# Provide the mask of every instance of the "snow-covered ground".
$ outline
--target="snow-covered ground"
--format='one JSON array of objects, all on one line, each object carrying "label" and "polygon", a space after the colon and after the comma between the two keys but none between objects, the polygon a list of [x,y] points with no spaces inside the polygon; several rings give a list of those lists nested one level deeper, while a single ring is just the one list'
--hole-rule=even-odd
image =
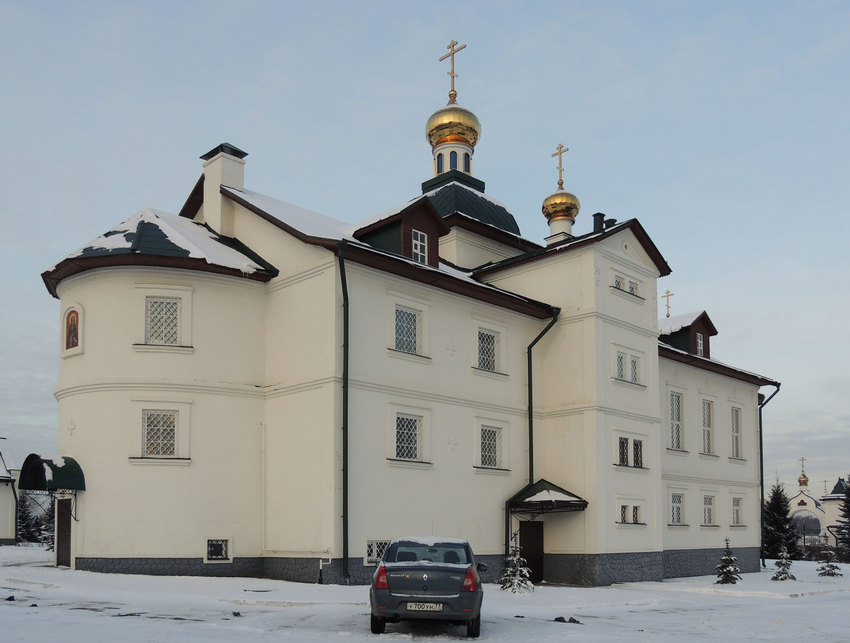
[{"label": "snow-covered ground", "polygon": [[[50,567],[50,555],[39,549],[0,546],[0,641],[163,641],[334,640],[347,641],[412,639],[437,640],[465,639],[465,629],[442,624],[389,624],[385,635],[370,634],[367,587],[324,586],[245,578],[155,577],[90,573]],[[798,581],[771,582],[772,566],[766,571],[748,574],[736,585],[715,585],[713,576],[592,588],[539,586],[533,594],[517,596],[500,592],[495,584],[485,586],[481,640],[512,641],[682,641],[849,641],[847,617],[850,600],[850,565],[842,566],[843,578],[818,578],[815,563],[795,562],[791,570]],[[555,617],[576,618],[581,624],[555,622]]]}]

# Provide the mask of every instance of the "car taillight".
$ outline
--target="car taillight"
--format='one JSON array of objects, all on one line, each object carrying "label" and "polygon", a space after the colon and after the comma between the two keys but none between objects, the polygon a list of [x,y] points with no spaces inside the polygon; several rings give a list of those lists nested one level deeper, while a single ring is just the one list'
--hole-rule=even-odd
[{"label": "car taillight", "polygon": [[476,584],[474,574],[472,569],[467,569],[465,577],[463,581],[462,592],[476,592]]},{"label": "car taillight", "polygon": [[389,589],[386,570],[385,571],[385,567],[382,566],[379,570],[375,578],[375,589]]}]

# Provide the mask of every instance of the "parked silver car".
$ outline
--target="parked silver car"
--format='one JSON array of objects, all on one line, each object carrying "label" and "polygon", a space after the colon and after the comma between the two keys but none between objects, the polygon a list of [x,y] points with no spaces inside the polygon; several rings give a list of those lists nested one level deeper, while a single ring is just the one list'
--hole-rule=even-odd
[{"label": "parked silver car", "polygon": [[479,573],[488,570],[485,563],[475,563],[470,544],[463,539],[434,537],[412,537],[394,540],[388,546],[373,576],[370,592],[371,614],[371,631],[377,634],[384,633],[387,622],[397,622],[403,620],[444,620],[466,625],[468,637],[478,637],[480,633],[480,612],[483,596]]}]

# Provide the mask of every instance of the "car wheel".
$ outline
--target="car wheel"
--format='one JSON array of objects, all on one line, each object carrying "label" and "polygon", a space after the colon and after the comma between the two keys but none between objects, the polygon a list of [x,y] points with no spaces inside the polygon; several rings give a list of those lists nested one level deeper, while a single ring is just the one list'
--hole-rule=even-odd
[{"label": "car wheel", "polygon": [[481,624],[480,614],[467,622],[467,636],[473,638],[479,637],[480,633],[480,628]]},{"label": "car wheel", "polygon": [[384,633],[386,625],[386,621],[382,618],[371,615],[371,632],[375,634],[380,634]]}]

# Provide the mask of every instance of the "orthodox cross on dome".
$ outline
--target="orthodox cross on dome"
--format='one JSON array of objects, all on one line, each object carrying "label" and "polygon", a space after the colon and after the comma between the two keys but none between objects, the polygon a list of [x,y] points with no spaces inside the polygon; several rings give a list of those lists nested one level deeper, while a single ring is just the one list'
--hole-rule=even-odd
[{"label": "orthodox cross on dome", "polygon": [[806,459],[805,457],[801,457],[800,459],[801,463],[801,469],[802,473],[805,473],[804,462],[805,464]]},{"label": "orthodox cross on dome", "polygon": [[674,293],[671,293],[668,288],[662,296],[662,298],[666,298],[666,317],[669,318],[670,316],[670,297],[674,295]]},{"label": "orthodox cross on dome", "polygon": [[454,86],[454,79],[459,76],[454,72],[454,55],[466,47],[466,44],[460,45],[460,47],[454,48],[459,42],[452,40],[446,48],[450,51],[439,59],[441,62],[449,58],[451,59],[451,68],[450,72],[447,72],[451,79],[451,88],[449,93],[450,103],[454,103],[456,98],[457,93]]},{"label": "orthodox cross on dome", "polygon": [[563,172],[562,159],[563,153],[567,152],[569,148],[564,147],[560,142],[557,147],[555,152],[551,156],[553,157],[558,156],[558,172],[559,176],[558,185],[559,189],[563,189]]}]

